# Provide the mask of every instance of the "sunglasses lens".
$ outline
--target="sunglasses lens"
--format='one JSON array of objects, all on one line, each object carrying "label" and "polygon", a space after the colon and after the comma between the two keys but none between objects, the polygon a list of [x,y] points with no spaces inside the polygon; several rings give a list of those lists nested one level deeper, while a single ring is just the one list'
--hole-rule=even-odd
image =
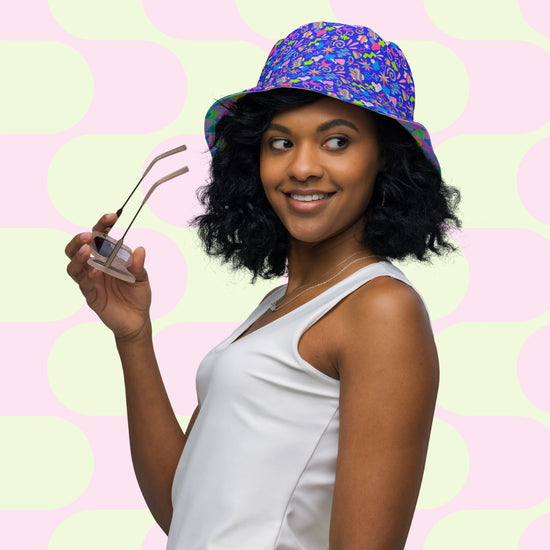
[{"label": "sunglasses lens", "polygon": [[[105,257],[109,257],[115,247],[116,243],[114,243],[102,237],[94,237],[92,241],[92,245],[94,249],[100,256]],[[130,262],[131,257],[129,252],[125,248],[120,248],[115,256],[125,262]]]},{"label": "sunglasses lens", "polygon": [[95,237],[93,240],[93,246],[97,253],[102,256],[109,256],[114,248],[114,244],[101,237]]}]

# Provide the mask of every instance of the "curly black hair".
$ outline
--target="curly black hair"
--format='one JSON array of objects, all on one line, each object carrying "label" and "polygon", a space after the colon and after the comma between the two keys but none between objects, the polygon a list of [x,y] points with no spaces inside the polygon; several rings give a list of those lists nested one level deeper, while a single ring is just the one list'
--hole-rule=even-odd
[{"label": "curly black hair", "polygon": [[[310,104],[324,97],[318,93],[294,89],[276,89],[268,92],[252,93],[227,106],[231,113],[221,118],[216,127],[216,151],[212,159],[209,183],[199,190],[199,199],[206,211],[192,220],[208,254],[219,256],[237,268],[247,268],[256,277],[269,278],[284,275],[289,245],[288,234],[266,198],[260,178],[260,148],[262,136],[274,115],[287,108]],[[458,190],[444,184],[439,171],[425,156],[410,134],[397,121],[373,112],[380,151],[385,161],[385,167],[377,176],[372,196],[365,213],[366,219],[363,241],[375,254],[390,259],[404,259],[412,255],[423,262],[433,254],[439,255],[455,248],[446,236],[449,230],[460,225],[456,210],[460,197]]]}]

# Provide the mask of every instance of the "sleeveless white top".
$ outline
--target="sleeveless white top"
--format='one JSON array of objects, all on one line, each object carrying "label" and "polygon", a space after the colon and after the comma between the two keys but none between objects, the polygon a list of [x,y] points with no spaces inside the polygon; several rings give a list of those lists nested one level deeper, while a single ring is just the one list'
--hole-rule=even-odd
[{"label": "sleeveless white top", "polygon": [[179,462],[172,489],[174,511],[166,550],[328,550],[329,527],[337,456],[339,423],[339,381],[324,374],[302,359],[297,350],[302,334],[346,296],[376,276],[390,276],[411,285],[400,270],[385,260],[362,268],[306,303],[267,325],[237,340],[240,335],[277,299],[284,295],[284,287],[277,290],[261,303],[241,326],[209,353],[200,364],[196,380],[200,410]]}]

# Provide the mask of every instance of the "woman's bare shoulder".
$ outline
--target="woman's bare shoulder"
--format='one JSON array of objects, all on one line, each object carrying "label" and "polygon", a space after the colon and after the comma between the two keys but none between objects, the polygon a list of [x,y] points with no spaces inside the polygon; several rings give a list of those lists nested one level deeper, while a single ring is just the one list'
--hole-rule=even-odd
[{"label": "woman's bare shoulder", "polygon": [[414,322],[429,326],[429,318],[423,300],[414,288],[401,280],[388,276],[381,276],[373,279],[356,290],[343,301],[340,313],[340,322],[364,325],[365,329],[372,323],[399,322]]},{"label": "woman's bare shoulder", "polygon": [[415,289],[406,283],[392,277],[377,277],[361,287],[344,301],[339,311],[336,327],[337,335],[334,340],[337,344],[336,352],[338,368],[341,377],[355,377],[359,372],[368,373],[373,367],[379,372],[384,368],[396,369],[398,364],[408,372],[407,376],[412,376],[415,369],[427,370],[431,373],[428,377],[437,378],[437,354],[430,320],[422,299]]}]

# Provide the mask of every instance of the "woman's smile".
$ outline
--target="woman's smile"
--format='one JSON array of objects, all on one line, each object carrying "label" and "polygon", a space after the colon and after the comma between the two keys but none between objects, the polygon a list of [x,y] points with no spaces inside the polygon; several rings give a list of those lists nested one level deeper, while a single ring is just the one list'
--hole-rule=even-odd
[{"label": "woman's smile", "polygon": [[347,231],[355,233],[357,226],[364,224],[364,217],[381,164],[374,121],[367,110],[330,98],[323,98],[313,103],[276,113],[262,139],[260,166],[261,179],[267,198],[293,240],[310,243],[318,243]]},{"label": "woman's smile", "polygon": [[333,195],[330,193],[323,193],[311,192],[306,194],[296,193],[289,193],[288,196],[292,199],[301,202],[308,202],[319,201],[327,198]]},{"label": "woman's smile", "polygon": [[297,190],[289,193],[285,193],[288,199],[289,208],[295,211],[297,214],[302,213],[314,213],[323,208],[327,205],[330,199],[336,193],[332,192],[331,193],[315,190]]}]

